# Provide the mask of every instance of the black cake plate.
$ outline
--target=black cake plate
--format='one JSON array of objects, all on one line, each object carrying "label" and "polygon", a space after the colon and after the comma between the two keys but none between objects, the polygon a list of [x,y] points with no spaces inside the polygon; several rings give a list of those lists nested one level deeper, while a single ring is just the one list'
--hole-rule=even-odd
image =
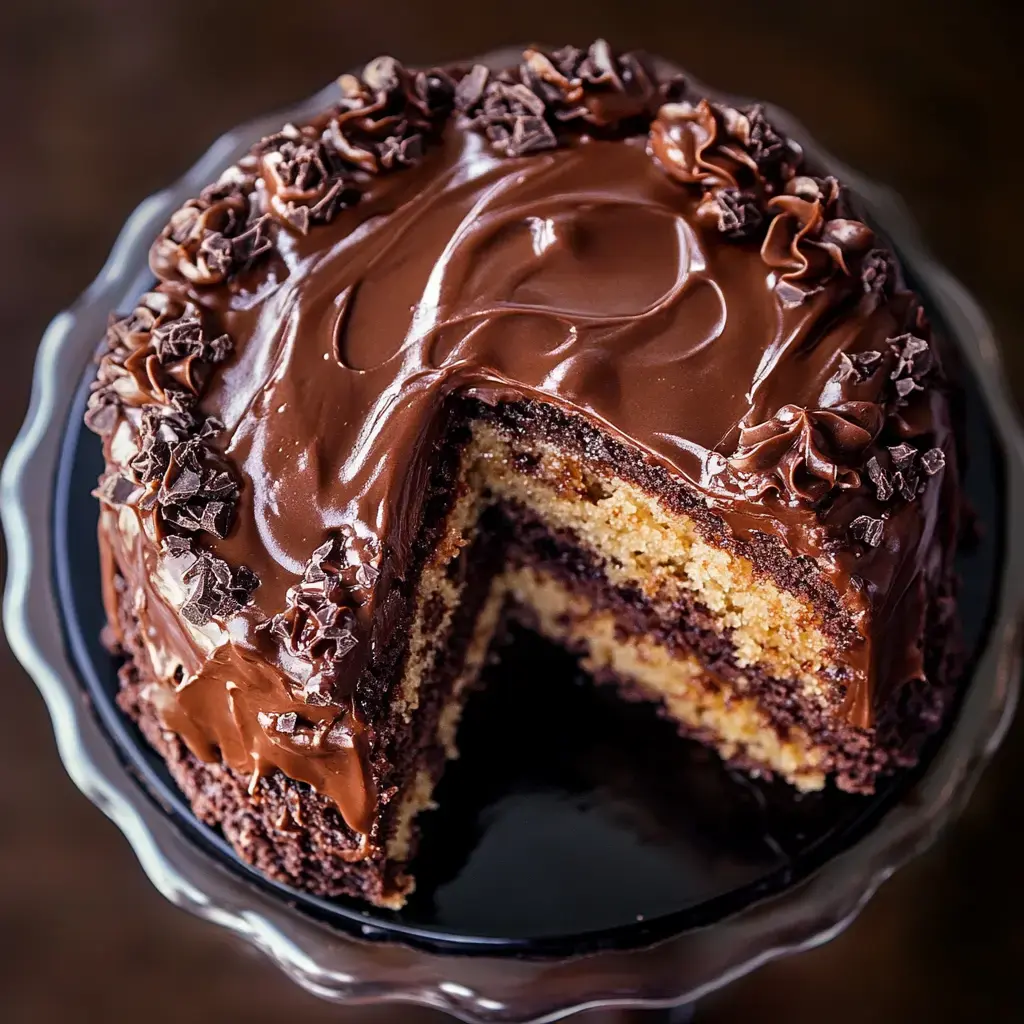
[{"label": "black cake plate", "polygon": [[102,464],[99,441],[80,426],[93,353],[110,309],[127,307],[148,284],[147,245],[172,211],[269,129],[331,102],[331,89],[296,108],[225,135],[176,186],[147,200],[130,219],[100,277],[74,308],[54,321],[42,342],[29,418],[4,467],[2,508],[10,558],[4,613],[11,645],[42,691],[50,710],[62,758],[75,781],[124,831],[151,880],[171,900],[234,931],[260,947],[307,989],[337,1001],[406,1000],[436,1006],[471,1021],[548,1020],[586,1006],[662,1006],[693,999],[769,958],[825,940],[842,928],[887,875],[928,842],[965,800],[982,765],[1000,740],[1015,702],[1024,573],[1024,548],[1008,527],[1024,513],[1024,445],[1003,386],[995,346],[984,318],[962,288],[926,256],[897,199],[820,153],[783,111],[772,115],[857,192],[872,221],[892,239],[927,301],[937,328],[960,353],[970,456],[966,484],[981,530],[960,556],[963,619],[970,655],[960,698],[942,733],[929,743],[919,768],[885,780],[874,797],[849,796],[832,789],[802,797],[784,785],[750,781],[677,734],[648,707],[624,703],[582,677],[572,659],[532,636],[519,635],[487,673],[486,686],[471,698],[460,734],[461,759],[450,766],[437,792],[438,809],[424,816],[415,895],[399,913],[372,909],[356,901],[319,899],[265,880],[239,860],[220,834],[197,821],[160,761],[114,704],[117,665],[97,639],[103,623],[92,489]]}]

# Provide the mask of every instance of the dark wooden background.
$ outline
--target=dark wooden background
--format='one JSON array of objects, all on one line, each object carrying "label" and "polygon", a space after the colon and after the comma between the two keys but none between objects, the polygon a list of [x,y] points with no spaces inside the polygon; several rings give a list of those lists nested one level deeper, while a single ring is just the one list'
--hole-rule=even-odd
[{"label": "dark wooden background", "polygon": [[[901,190],[938,254],[979,296],[998,328],[1019,396],[1024,394],[1024,356],[1017,340],[1024,308],[1019,251],[1022,234],[1020,61],[1024,6],[1014,0],[843,2],[532,0],[510,4],[233,0],[0,0],[0,452],[5,451],[23,416],[37,340],[48,319],[80,293],[98,269],[123,219],[140,200],[185,169],[217,134],[244,118],[305,96],[346,68],[385,50],[411,62],[450,59],[517,41],[585,42],[604,34],[617,45],[660,50],[718,86],[774,100],[795,112],[837,155]],[[406,1009],[341,1010],[301,993],[261,959],[167,904],[149,887],[122,836],[73,788],[60,767],[41,700],[0,639],[0,1019],[10,1023],[145,1021],[149,1024],[282,1021],[441,1021],[439,1015]],[[700,1006],[697,1021],[882,1022],[1021,1020],[1024,1010],[1024,839],[1019,778],[1024,767],[1024,722],[1019,722],[964,817],[932,851],[890,881],[848,932],[825,948],[765,968]]]}]

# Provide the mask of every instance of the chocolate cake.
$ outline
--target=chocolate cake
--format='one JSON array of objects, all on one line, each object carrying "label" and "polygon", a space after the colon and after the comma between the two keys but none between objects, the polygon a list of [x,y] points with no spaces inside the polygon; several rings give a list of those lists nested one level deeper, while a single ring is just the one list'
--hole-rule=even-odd
[{"label": "chocolate cake", "polygon": [[658,704],[683,735],[712,747],[736,767],[810,791],[828,784],[869,794],[881,776],[914,763],[922,738],[940,722],[955,677],[956,627],[951,570],[960,495],[950,400],[926,317],[886,242],[862,220],[842,184],[811,163],[756,105],[735,107],[600,41],[586,49],[530,50],[506,70],[471,64],[415,72],[386,57],[339,81],[338,101],[308,123],[284,126],[173,215],[150,251],[156,286],[108,330],[86,420],[103,438],[106,467],[97,491],[110,642],[123,657],[121,698],[205,822],[219,826],[244,858],[274,879],[315,892],[399,907],[409,892],[419,816],[456,747],[459,716],[497,634],[512,617],[576,653],[596,680]]}]

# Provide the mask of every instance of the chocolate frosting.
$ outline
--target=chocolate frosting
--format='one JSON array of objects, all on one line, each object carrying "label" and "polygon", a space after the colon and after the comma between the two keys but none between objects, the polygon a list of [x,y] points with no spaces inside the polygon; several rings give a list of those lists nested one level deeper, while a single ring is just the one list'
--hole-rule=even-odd
[{"label": "chocolate frosting", "polygon": [[527,51],[520,66],[498,72],[479,66],[411,72],[385,57],[341,81],[341,101],[309,125],[285,127],[175,215],[153,247],[151,263],[160,283],[110,334],[87,419],[104,436],[108,467],[100,486],[102,543],[135,595],[155,675],[167,682],[150,696],[169,727],[202,759],[217,757],[254,778],[274,767],[332,797],[352,830],[370,835],[380,782],[367,679],[387,659],[416,568],[416,543],[435,449],[454,401],[467,396],[489,403],[540,400],[586,419],[683,480],[740,545],[763,532],[810,561],[837,594],[847,620],[835,653],[849,721],[865,728],[896,686],[923,676],[920,642],[929,586],[941,576],[952,543],[955,460],[948,408],[926,320],[883,243],[853,213],[839,183],[806,167],[798,146],[774,130],[759,107],[740,110],[691,93],[679,76],[659,79],[644,59],[596,44],[588,50]]}]

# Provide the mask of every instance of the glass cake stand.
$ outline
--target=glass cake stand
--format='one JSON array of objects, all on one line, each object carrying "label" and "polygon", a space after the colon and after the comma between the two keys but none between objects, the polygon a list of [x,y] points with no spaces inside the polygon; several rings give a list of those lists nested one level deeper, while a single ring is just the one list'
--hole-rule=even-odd
[{"label": "glass cake stand", "polygon": [[[989,324],[963,288],[929,257],[897,198],[820,151],[788,114],[774,109],[775,120],[854,190],[873,224],[891,239],[928,304],[930,315],[962,359],[970,463],[965,484],[983,527],[979,543],[962,556],[965,621],[971,655],[961,698],[943,734],[933,740],[919,768],[888,781],[872,799],[831,793],[807,798],[733,775],[701,749],[681,742],[646,709],[610,704],[593,688],[578,685],[572,662],[538,642],[522,638],[470,704],[462,734],[463,755],[440,784],[440,809],[426,817],[416,895],[403,912],[375,911],[352,901],[323,901],[263,880],[239,861],[219,834],[198,823],[159,761],[113,704],[117,668],[96,639],[102,623],[91,489],[102,464],[97,441],[79,427],[94,354],[112,309],[126,309],[150,284],[147,248],[172,211],[265,134],[324,107],[337,96],[335,85],[293,109],[258,120],[223,136],[176,185],[146,200],[128,220],[98,278],[73,307],[53,320],[40,345],[29,416],[3,467],[1,507],[10,558],[3,615],[12,648],[46,699],[62,760],[77,786],[121,828],[153,883],[169,900],[232,931],[263,951],[305,989],[335,1002],[403,1001],[437,1007],[467,1021],[548,1021],[589,1007],[665,1008],[687,1004],[773,958],[821,944],[841,932],[889,874],[926,846],[962,807],[1006,729],[1016,700],[1024,600],[1024,543],[1008,526],[1024,517],[1024,447]],[[542,696],[548,725],[530,721],[531,758],[522,759],[522,713]]]}]

